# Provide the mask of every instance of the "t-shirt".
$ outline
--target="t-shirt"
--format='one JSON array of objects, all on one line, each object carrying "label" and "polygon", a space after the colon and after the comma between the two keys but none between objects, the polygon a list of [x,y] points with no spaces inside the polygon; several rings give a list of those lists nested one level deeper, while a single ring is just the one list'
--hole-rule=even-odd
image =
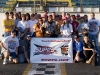
[{"label": "t-shirt", "polygon": [[83,46],[82,42],[78,41],[80,42],[74,42],[73,45],[74,50],[76,50],[76,52],[82,52],[83,50]]},{"label": "t-shirt", "polygon": [[87,29],[88,31],[89,28],[87,23],[82,23],[78,25],[78,32],[81,33],[83,29]]},{"label": "t-shirt", "polygon": [[[68,28],[67,24],[64,25],[62,25],[60,29],[60,32],[62,32],[63,36],[67,37],[72,31],[73,33],[73,29],[71,24],[70,23]],[[70,35],[70,37],[71,37],[71,36]]]},{"label": "t-shirt", "polygon": [[93,46],[92,42],[88,42],[88,43],[83,42],[83,47],[88,48],[90,48],[94,49],[94,44]]},{"label": "t-shirt", "polygon": [[95,19],[90,19],[88,22],[89,30],[89,34],[94,35],[98,33],[99,32],[99,28],[100,24],[99,20]]},{"label": "t-shirt", "polygon": [[3,42],[4,46],[11,52],[15,52],[17,47],[19,46],[19,41],[17,37],[13,38],[11,37],[13,36],[9,36],[5,38],[4,38],[2,42]]},{"label": "t-shirt", "polygon": [[73,28],[73,32],[76,32],[76,30],[79,24],[77,21],[74,21],[71,23]]},{"label": "t-shirt", "polygon": [[26,28],[29,28],[28,22],[26,21],[22,22],[24,21],[19,21],[17,27],[21,27],[24,31]]},{"label": "t-shirt", "polygon": [[34,32],[33,27],[33,26],[39,21],[35,19],[34,21],[30,20],[28,22],[30,30],[31,34],[32,33]]},{"label": "t-shirt", "polygon": [[[3,20],[2,25],[3,26],[13,26],[14,24],[14,20],[10,19],[8,20],[4,19],[6,20]],[[10,32],[12,29],[12,27],[8,28],[6,28],[4,27],[4,32]]]}]

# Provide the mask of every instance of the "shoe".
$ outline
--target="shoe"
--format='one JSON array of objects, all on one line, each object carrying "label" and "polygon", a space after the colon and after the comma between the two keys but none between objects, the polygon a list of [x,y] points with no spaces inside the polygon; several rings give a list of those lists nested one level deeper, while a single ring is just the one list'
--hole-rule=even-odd
[{"label": "shoe", "polygon": [[99,53],[97,53],[97,57],[99,57]]},{"label": "shoe", "polygon": [[97,59],[97,63],[99,61],[98,57]]},{"label": "shoe", "polygon": [[9,57],[9,61],[13,60],[12,59],[10,55]]},{"label": "shoe", "polygon": [[3,65],[6,65],[8,63],[5,61],[3,61]]}]

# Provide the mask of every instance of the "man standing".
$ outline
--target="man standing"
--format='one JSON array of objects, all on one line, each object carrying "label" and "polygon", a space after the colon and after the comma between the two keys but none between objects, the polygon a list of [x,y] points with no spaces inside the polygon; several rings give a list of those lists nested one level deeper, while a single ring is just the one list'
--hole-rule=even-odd
[{"label": "man standing", "polygon": [[95,17],[95,15],[96,14],[92,13],[90,14],[91,18],[88,22],[89,30],[89,36],[90,42],[94,41],[95,47],[96,52],[97,50],[97,56],[99,56],[98,45],[98,36],[100,29],[100,24],[99,19],[98,21]]},{"label": "man standing", "polygon": [[2,43],[1,41],[1,46],[4,50],[3,49],[4,59],[3,64],[6,65],[7,63],[7,58],[10,57],[12,58],[14,63],[17,63],[18,62],[17,58],[18,54],[18,50],[19,42],[17,37],[16,36],[16,32],[17,31],[13,30],[11,31],[11,35],[3,39]]},{"label": "man standing", "polygon": [[4,30],[4,37],[6,37],[10,35],[11,31],[14,27],[14,21],[11,19],[9,19],[9,13],[7,11],[5,14],[6,19],[5,17],[5,21],[4,19],[2,23]]},{"label": "man standing", "polygon": [[46,32],[46,33],[48,37],[57,37],[58,33],[57,30],[56,26],[57,27],[55,22],[53,21],[52,16],[48,16],[48,21],[46,27],[47,25]]}]

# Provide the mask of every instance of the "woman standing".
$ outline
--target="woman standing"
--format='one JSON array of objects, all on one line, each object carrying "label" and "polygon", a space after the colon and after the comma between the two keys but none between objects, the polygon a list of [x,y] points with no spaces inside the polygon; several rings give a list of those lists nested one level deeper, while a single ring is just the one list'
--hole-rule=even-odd
[{"label": "woman standing", "polygon": [[36,33],[36,37],[39,38],[43,37],[42,28],[42,24],[41,26],[42,22],[41,24],[42,19],[40,19],[39,18],[38,23],[36,23],[33,27],[34,32]]}]

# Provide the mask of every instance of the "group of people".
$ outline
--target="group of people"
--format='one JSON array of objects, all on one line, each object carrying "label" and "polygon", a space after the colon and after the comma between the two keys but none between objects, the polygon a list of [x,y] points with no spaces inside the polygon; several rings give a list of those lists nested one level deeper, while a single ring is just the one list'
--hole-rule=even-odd
[{"label": "group of people", "polygon": [[[30,15],[29,13],[23,14],[20,13],[22,12],[6,12],[5,14],[5,18],[2,23],[2,25],[4,29],[4,34],[2,35],[4,38],[1,42],[0,44],[2,48],[2,50],[0,56],[5,58],[4,59],[3,64],[7,64],[7,59],[9,56],[9,61],[13,61],[14,63],[18,63],[18,62],[22,63],[26,61],[29,63],[30,63],[30,43],[31,37],[42,38],[59,38],[57,37],[64,38],[72,38],[73,42],[73,48],[74,62],[77,61],[79,62],[82,61],[84,54],[86,61],[86,63],[90,63],[93,58],[95,55],[96,53],[99,57],[98,44],[98,39],[99,29],[100,25],[99,20],[96,19],[94,13],[90,13],[91,18],[92,19],[88,20],[88,15],[80,16],[80,14],[74,15],[70,15],[70,13],[61,12],[63,13],[60,15],[58,15],[54,12],[53,12],[50,14],[49,15],[47,11],[43,11],[45,12],[42,14],[35,13]],[[91,43],[94,42],[94,44]]]}]

